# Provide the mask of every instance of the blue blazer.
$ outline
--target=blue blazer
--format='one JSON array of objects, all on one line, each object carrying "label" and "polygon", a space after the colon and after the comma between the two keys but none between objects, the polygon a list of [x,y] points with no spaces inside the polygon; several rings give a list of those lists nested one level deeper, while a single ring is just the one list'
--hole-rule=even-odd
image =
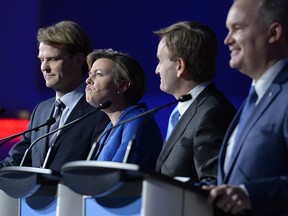
[{"label": "blue blazer", "polygon": [[[61,130],[55,142],[54,148],[52,149],[50,157],[46,167],[59,172],[63,164],[75,160],[85,160],[93,143],[108,123],[109,119],[106,114],[101,111],[99,111],[86,118],[70,127]],[[35,140],[49,132],[49,127],[42,127],[39,131],[35,131],[25,134],[18,143],[13,146],[9,153],[9,156],[5,160],[0,162],[0,167],[7,166],[17,166],[21,161],[25,151]],[[27,130],[45,123],[50,118],[52,117],[55,103],[55,97],[42,102],[35,107],[31,115]],[[47,153],[48,145],[47,146],[48,137],[40,140],[32,147],[24,164],[26,166],[40,167],[42,166]],[[84,95],[76,105],[70,114],[65,124],[74,120],[90,112],[96,108],[87,103]]]},{"label": "blue blazer", "polygon": [[[127,162],[140,165],[148,169],[155,169],[156,162],[162,147],[163,142],[161,132],[152,115],[146,115],[142,117],[121,125],[115,128],[109,133],[104,134],[100,141],[100,146],[105,145],[102,151],[99,156],[98,160],[103,161],[107,161],[122,162],[129,142],[133,137],[136,133],[135,147],[130,161]],[[142,113],[146,111],[147,109],[146,105],[141,104],[132,106],[123,111],[118,120],[116,124],[134,116]],[[112,125],[111,123],[107,125],[105,130],[109,130]]]},{"label": "blue blazer", "polygon": [[270,86],[261,100],[256,107],[252,116],[246,124],[245,128],[242,132],[241,139],[238,143],[235,156],[232,160],[232,165],[225,176],[223,169],[226,149],[228,140],[238,122],[243,106],[240,109],[231,124],[224,139],[219,159],[218,174],[218,184],[229,184],[233,185],[244,184],[249,192],[252,204],[252,210],[248,215],[259,216],[272,215],[274,216],[288,214],[288,64],[284,69],[279,73]]}]

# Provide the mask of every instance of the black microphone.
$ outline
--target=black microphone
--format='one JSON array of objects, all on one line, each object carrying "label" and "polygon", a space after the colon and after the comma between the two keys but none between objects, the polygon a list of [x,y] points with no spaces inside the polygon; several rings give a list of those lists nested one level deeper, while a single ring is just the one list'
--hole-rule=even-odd
[{"label": "black microphone", "polygon": [[49,126],[55,123],[56,121],[56,119],[55,118],[51,118],[49,119],[43,124],[39,126],[33,128],[16,134],[0,139],[0,148],[3,144],[7,143],[7,142],[12,140],[17,137],[25,134],[29,132],[36,131],[38,131],[41,127],[48,126]]},{"label": "black microphone", "polygon": [[[86,160],[88,161],[92,159],[93,155],[95,154],[95,150],[99,148],[101,138],[107,133],[114,129],[115,128],[121,125],[134,120],[143,116],[147,115],[151,113],[154,114],[158,111],[173,104],[180,102],[184,102],[191,99],[193,97],[189,94],[185,95],[184,95],[173,101],[158,107],[154,108],[142,113],[125,120],[116,124],[108,129],[104,131],[98,136],[97,140],[93,144]],[[95,160],[97,160],[104,146],[104,143],[100,148],[96,156],[95,155]],[[147,121],[146,119],[145,123]],[[134,136],[136,136],[135,133]],[[124,157],[125,159],[125,156]]]},{"label": "black microphone", "polygon": [[[35,144],[40,140],[51,135],[52,134],[60,130],[75,124],[80,121],[86,118],[96,112],[102,109],[108,108],[111,104],[111,102],[109,101],[105,101],[107,102],[101,104],[96,108],[90,112],[85,115],[74,120],[52,131],[51,131],[40,137],[30,144],[30,145],[26,150],[21,161],[19,166],[21,166],[23,165],[28,153]],[[45,168],[49,158],[52,148],[55,145],[51,145],[48,150],[45,158],[44,161],[42,168]]]},{"label": "black microphone", "polygon": [[5,112],[5,108],[0,106],[0,115],[1,115]]},{"label": "black microphone", "polygon": [[[134,150],[136,143],[135,144],[136,137],[140,129],[143,126],[150,120],[152,116],[151,117],[146,119],[145,121],[141,123],[140,127],[136,130],[128,144],[126,150],[124,157],[122,162],[124,163],[128,163],[130,160],[132,156],[132,154]],[[177,100],[172,102],[184,102],[189,100],[193,98],[192,97],[191,94],[186,94],[188,95],[184,95]],[[153,114],[155,114],[154,112]]]}]

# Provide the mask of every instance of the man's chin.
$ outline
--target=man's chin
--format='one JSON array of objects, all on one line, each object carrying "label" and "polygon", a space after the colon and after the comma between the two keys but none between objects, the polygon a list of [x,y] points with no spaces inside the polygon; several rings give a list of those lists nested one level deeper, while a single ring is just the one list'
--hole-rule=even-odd
[{"label": "man's chin", "polygon": [[55,84],[48,81],[46,81],[45,85],[46,83],[46,87],[54,89],[55,85]]},{"label": "man's chin", "polygon": [[161,81],[160,86],[160,90],[164,92],[167,92],[167,85],[165,86]]},{"label": "man's chin", "polygon": [[160,85],[160,90],[166,93],[167,93],[167,91],[164,87]]},{"label": "man's chin", "polygon": [[229,64],[229,66],[233,69],[239,69],[239,62],[236,61],[232,59],[230,59]]},{"label": "man's chin", "polygon": [[53,85],[50,85],[46,83],[46,87],[48,88],[52,88],[53,90]]}]

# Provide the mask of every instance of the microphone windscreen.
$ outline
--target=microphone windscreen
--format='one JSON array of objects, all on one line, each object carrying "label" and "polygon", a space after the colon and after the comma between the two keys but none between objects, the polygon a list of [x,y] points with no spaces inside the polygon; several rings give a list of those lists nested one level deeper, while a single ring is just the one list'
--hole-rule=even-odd
[{"label": "microphone windscreen", "polygon": [[111,107],[111,101],[107,101],[99,105],[100,109],[105,109],[109,107],[110,105]]},{"label": "microphone windscreen", "polygon": [[56,121],[56,119],[55,118],[51,118],[47,120],[46,124],[49,126],[55,123]]},{"label": "microphone windscreen", "polygon": [[192,97],[191,94],[186,94],[188,95],[183,95],[179,97],[178,101],[180,102],[184,102],[189,100],[193,98]]}]

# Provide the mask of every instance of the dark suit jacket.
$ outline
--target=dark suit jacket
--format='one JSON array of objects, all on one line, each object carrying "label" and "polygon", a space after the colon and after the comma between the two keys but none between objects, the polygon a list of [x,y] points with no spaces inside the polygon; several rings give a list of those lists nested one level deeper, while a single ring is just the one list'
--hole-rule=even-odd
[{"label": "dark suit jacket", "polygon": [[224,135],[236,111],[232,104],[228,101],[224,95],[216,89],[215,85],[212,83],[205,88],[192,103],[183,115],[172,132],[168,140],[164,145],[157,162],[156,172],[158,171],[165,175],[172,176],[181,176],[190,177],[192,181],[205,180],[209,178],[216,179],[217,173],[217,163],[219,150],[224,137]]},{"label": "dark suit jacket", "polygon": [[223,169],[227,143],[236,125],[237,125],[242,108],[240,109],[228,130],[223,143],[223,146],[220,153],[218,181],[219,184],[231,184],[233,185],[244,184],[248,191],[252,204],[252,212],[246,215],[261,216],[268,216],[288,215],[288,64],[278,75],[267,90],[265,94],[256,107],[251,118],[247,122],[241,134],[241,139],[237,145],[235,158],[232,158],[232,165],[225,176]]},{"label": "dark suit jacket", "polygon": [[[55,142],[54,147],[51,152],[50,159],[46,167],[56,171],[60,171],[62,165],[65,163],[70,161],[86,159],[92,144],[97,138],[99,134],[103,131],[109,120],[106,114],[101,111],[95,113],[70,127],[61,130]],[[35,131],[25,134],[18,143],[13,146],[9,152],[9,157],[0,163],[0,167],[13,165],[15,166],[19,165],[23,157],[23,155],[28,146],[38,138],[49,132],[49,127],[42,127],[39,131]],[[55,98],[52,98],[38,104],[33,111],[27,129],[33,128],[45,123],[48,119],[52,117],[54,108]],[[47,143],[48,138],[45,138],[38,141],[32,148],[26,160],[24,165],[36,167],[42,167],[47,151],[48,147]],[[94,110],[95,108],[87,103],[84,95],[76,105],[70,114],[65,124],[74,120]]]}]

